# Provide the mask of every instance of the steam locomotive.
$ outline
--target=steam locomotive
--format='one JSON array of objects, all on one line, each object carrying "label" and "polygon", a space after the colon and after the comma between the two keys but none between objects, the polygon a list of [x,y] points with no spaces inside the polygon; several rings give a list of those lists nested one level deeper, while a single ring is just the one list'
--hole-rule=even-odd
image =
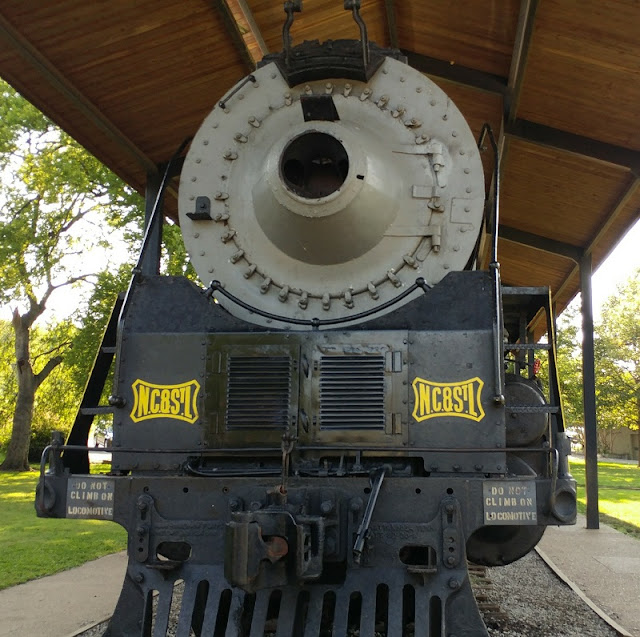
[{"label": "steam locomotive", "polygon": [[[290,44],[289,30],[300,2],[287,2],[283,52],[267,56],[255,71],[224,95],[196,133],[182,167],[179,194],[180,226],[194,267],[207,290],[185,279],[136,269],[127,295],[117,306],[93,374],[103,379],[115,354],[115,377],[108,407],[97,405],[101,387],[92,381],[68,441],[57,437],[45,452],[36,503],[38,516],[110,519],[127,528],[129,561],[121,596],[106,636],[164,636],[181,587],[177,635],[347,636],[404,635],[409,624],[416,636],[487,635],[469,584],[467,561],[498,566],[520,558],[538,542],[546,526],[575,523],[575,483],[569,473],[554,353],[553,318],[547,289],[503,287],[497,257],[498,206],[485,203],[485,178],[478,145],[464,117],[437,84],[407,65],[399,52],[369,44],[357,2],[346,1],[361,31],[361,39]],[[109,475],[89,475],[86,435],[93,416],[113,412],[112,466]],[[549,343],[536,342],[528,327],[543,316]],[[546,357],[549,372],[545,387],[536,376],[539,357]],[[490,254],[488,270],[477,267],[486,252]]]}]

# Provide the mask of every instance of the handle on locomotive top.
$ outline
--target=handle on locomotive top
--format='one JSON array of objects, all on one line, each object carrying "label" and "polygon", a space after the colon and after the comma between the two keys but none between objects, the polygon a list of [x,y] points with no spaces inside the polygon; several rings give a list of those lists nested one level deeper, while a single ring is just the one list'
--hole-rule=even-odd
[{"label": "handle on locomotive top", "polygon": [[[344,10],[351,11],[355,22],[358,26],[360,33],[360,40],[362,48],[362,57],[365,70],[369,64],[370,54],[367,27],[360,14],[361,0],[344,0],[343,4]],[[283,26],[283,50],[285,54],[285,62],[288,66],[291,47],[291,39],[290,30],[294,20],[294,13],[298,13],[302,11],[302,0],[286,0],[284,3],[284,10],[287,16]]]}]

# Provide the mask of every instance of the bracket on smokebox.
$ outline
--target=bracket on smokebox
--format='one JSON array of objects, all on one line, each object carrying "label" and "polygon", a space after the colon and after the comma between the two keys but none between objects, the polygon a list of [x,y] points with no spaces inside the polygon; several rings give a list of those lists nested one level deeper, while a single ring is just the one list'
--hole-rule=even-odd
[{"label": "bracket on smokebox", "polygon": [[300,582],[318,578],[322,574],[325,533],[325,519],[319,516],[293,516],[290,512],[279,510],[261,510],[250,512],[233,512],[231,521],[227,523],[225,543],[225,577],[231,584],[251,593],[263,588],[285,586],[293,580]]}]

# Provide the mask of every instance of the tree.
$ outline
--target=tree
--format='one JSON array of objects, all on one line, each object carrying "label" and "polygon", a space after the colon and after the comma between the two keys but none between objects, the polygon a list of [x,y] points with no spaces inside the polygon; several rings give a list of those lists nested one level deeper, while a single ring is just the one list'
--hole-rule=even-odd
[{"label": "tree", "polygon": [[[617,293],[609,297],[603,307],[601,320],[595,327],[595,361],[597,378],[596,397],[598,405],[600,425],[610,430],[621,427],[626,427],[637,430],[640,425],[640,268],[623,284],[618,287]],[[640,466],[640,455],[638,461]]]},{"label": "tree", "polygon": [[558,376],[562,398],[565,422],[565,426],[573,430],[573,437],[579,444],[584,444],[584,421],[582,379],[582,357],[581,344],[579,340],[578,311],[572,304],[558,319],[557,330],[557,360]]},{"label": "tree", "polygon": [[3,178],[0,187],[0,303],[13,305],[11,321],[14,337],[14,369],[17,385],[11,437],[1,470],[29,470],[28,453],[36,392],[62,361],[69,344],[62,340],[37,360],[31,354],[31,340],[34,324],[43,315],[50,297],[62,288],[95,279],[100,267],[81,257],[95,247],[108,248],[107,231],[140,216],[141,199],[118,178],[5,83],[0,81],[0,170]]}]

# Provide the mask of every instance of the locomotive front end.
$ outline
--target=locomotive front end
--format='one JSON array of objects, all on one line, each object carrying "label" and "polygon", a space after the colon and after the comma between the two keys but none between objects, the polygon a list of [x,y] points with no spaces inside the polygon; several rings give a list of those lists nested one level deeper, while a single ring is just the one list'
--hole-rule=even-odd
[{"label": "locomotive front end", "polygon": [[[192,262],[206,290],[185,279],[136,272],[114,326],[115,376],[110,404],[114,419],[112,473],[90,478],[77,429],[65,445],[53,444],[49,472],[43,475],[36,503],[40,516],[109,518],[127,528],[129,563],[121,597],[106,635],[164,635],[181,590],[176,635],[312,636],[349,634],[401,636],[412,624],[415,636],[486,635],[470,586],[466,559],[491,566],[517,560],[534,546],[548,525],[575,521],[575,484],[569,474],[553,347],[553,320],[547,289],[502,287],[496,258],[487,272],[477,268],[481,247],[497,227],[497,214],[485,216],[484,173],[476,140],[460,111],[435,83],[404,63],[401,53],[368,43],[356,2],[346,2],[361,30],[361,39],[289,46],[289,29],[298,3],[286,3],[285,47],[223,96],[195,135],[182,170],[179,195],[180,225]],[[540,310],[546,314],[550,345],[533,342],[528,327]],[[545,388],[536,376],[537,355],[548,357],[549,379]]]}]

